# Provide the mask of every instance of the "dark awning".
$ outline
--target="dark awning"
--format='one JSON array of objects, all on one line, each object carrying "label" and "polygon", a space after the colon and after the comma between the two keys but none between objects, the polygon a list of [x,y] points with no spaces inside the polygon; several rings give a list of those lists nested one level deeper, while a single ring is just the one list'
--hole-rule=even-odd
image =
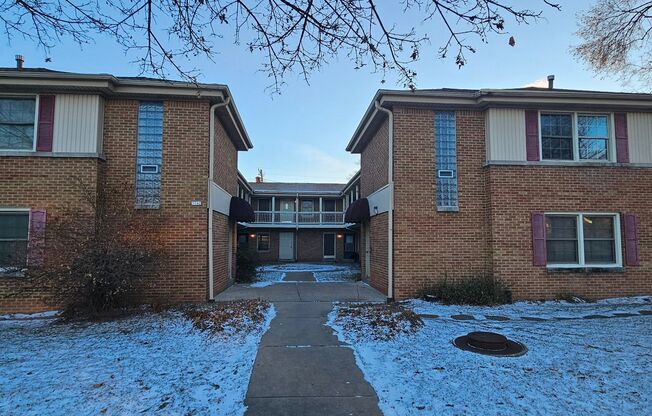
[{"label": "dark awning", "polygon": [[245,200],[241,198],[237,197],[232,197],[230,202],[229,217],[237,222],[255,222],[255,215],[253,210],[250,204]]},{"label": "dark awning", "polygon": [[345,214],[345,222],[350,223],[359,223],[366,220],[370,218],[369,204],[367,198],[362,198],[353,202],[348,208]]}]

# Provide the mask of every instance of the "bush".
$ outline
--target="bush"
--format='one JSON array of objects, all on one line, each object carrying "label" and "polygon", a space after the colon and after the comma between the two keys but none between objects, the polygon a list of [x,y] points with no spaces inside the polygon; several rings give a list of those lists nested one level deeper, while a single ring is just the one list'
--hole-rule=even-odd
[{"label": "bush", "polygon": [[255,281],[257,273],[256,269],[258,265],[258,260],[255,252],[253,252],[247,249],[238,249],[236,256],[236,270],[235,281],[238,283],[250,283]]},{"label": "bush", "polygon": [[445,278],[437,283],[432,287],[423,291],[427,298],[433,298],[445,304],[484,305],[493,305],[511,303],[512,301],[511,292],[499,281],[492,276],[488,275],[481,275],[459,280],[450,280]]},{"label": "bush", "polygon": [[124,205],[114,202],[108,207],[99,197],[87,199],[87,206],[78,204],[75,208],[65,209],[60,215],[49,218],[46,233],[47,256],[42,266],[28,269],[28,290],[35,290],[45,294],[45,300],[62,309],[67,317],[94,318],[114,313],[121,309],[144,303],[144,290],[156,281],[164,258],[163,245],[157,231],[165,227],[152,226],[152,222],[162,225],[157,213],[135,211],[133,204],[133,194],[126,190],[124,198],[116,192],[112,193],[112,201],[124,201]]}]

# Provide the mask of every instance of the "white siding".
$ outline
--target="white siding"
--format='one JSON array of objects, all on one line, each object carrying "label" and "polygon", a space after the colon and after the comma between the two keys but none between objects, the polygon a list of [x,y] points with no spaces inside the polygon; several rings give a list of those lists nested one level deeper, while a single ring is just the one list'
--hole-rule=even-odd
[{"label": "white siding", "polygon": [[101,136],[103,121],[103,99],[97,95],[59,94],[56,96],[55,109],[53,147],[53,152],[78,153],[101,153]]},{"label": "white siding", "polygon": [[520,109],[502,109],[492,108],[487,110],[486,125],[487,160],[492,161],[526,161],[525,117],[525,111]]},{"label": "white siding", "polygon": [[630,163],[652,163],[652,113],[628,113],[627,123],[628,125],[628,139]]}]

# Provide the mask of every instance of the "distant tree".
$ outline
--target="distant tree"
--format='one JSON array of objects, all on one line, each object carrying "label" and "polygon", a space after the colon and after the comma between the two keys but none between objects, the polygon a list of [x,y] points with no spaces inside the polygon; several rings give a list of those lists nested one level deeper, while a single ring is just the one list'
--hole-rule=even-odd
[{"label": "distant tree", "polygon": [[600,0],[591,8],[579,16],[580,27],[577,33],[582,41],[575,49],[576,55],[591,66],[595,71],[604,75],[612,75],[626,82],[637,80],[647,87],[652,87],[652,1],[632,0]]},{"label": "distant tree", "polygon": [[[149,73],[164,78],[171,72],[193,82],[200,72],[187,66],[187,59],[199,56],[213,60],[218,51],[213,43],[225,35],[233,36],[237,44],[243,43],[249,51],[261,53],[264,57],[262,69],[271,79],[271,87],[277,92],[288,72],[297,72],[308,81],[309,74],[340,54],[348,56],[355,68],[370,67],[372,71],[396,73],[405,86],[413,87],[417,75],[410,65],[420,58],[422,47],[432,41],[428,35],[442,29],[446,34],[439,41],[438,57],[445,58],[451,51],[456,65],[461,67],[467,63],[467,53],[475,52],[474,42],[486,43],[490,34],[508,35],[506,25],[534,22],[542,18],[543,10],[511,6],[512,0],[403,0],[400,5],[405,13],[421,23],[429,23],[431,28],[419,34],[414,28],[399,29],[386,3],[374,0],[0,0],[0,21],[8,39],[19,36],[32,40],[47,53],[52,47],[68,38],[80,44],[91,43],[97,35],[108,35],[127,51],[135,52],[142,73]],[[541,7],[560,10],[560,6],[548,0],[535,0]],[[508,43],[513,46],[515,41],[512,35]]]}]

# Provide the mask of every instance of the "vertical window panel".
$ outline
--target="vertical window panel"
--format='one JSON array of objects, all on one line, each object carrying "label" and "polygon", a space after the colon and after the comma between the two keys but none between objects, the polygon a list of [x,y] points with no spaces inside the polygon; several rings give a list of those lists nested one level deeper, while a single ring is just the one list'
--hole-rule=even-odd
[{"label": "vertical window panel", "polygon": [[163,119],[163,104],[159,102],[141,102],[139,108],[138,126],[136,180],[136,208],[147,209],[160,209],[161,179],[162,151]]},{"label": "vertical window panel", "polygon": [[439,111],[435,113],[435,156],[437,188],[436,200],[438,209],[457,209],[458,205],[457,161],[456,140],[456,123],[455,112],[451,111]]}]

